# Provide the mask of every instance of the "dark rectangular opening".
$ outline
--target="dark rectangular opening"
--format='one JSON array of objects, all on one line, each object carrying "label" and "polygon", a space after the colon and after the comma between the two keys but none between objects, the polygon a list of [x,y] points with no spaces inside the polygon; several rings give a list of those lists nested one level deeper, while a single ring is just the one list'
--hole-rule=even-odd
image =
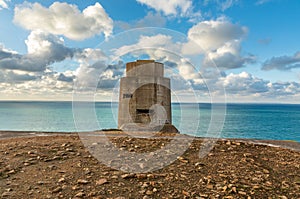
[{"label": "dark rectangular opening", "polygon": [[129,94],[125,93],[127,94],[123,94],[123,98],[132,98],[133,96],[133,94]]},{"label": "dark rectangular opening", "polygon": [[149,112],[149,109],[136,109],[137,114],[149,114],[150,110]]}]

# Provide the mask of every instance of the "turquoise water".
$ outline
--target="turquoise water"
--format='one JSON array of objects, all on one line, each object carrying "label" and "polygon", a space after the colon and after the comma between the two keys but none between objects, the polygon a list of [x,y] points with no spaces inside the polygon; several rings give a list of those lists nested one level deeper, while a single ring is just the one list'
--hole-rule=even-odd
[{"label": "turquoise water", "polygon": [[[300,142],[300,105],[280,104],[227,104],[224,127],[220,135],[215,135],[224,138],[244,138],[265,139],[288,140],[294,140]],[[66,132],[77,131],[73,119],[72,102],[0,102],[0,130],[31,131],[47,131]],[[207,132],[211,119],[211,104],[172,104],[172,116],[173,124],[183,133],[194,134],[196,130],[196,135],[201,136],[208,136]],[[99,129],[117,128],[117,109],[118,105],[115,103],[96,102],[95,109],[99,125]],[[88,124],[85,130],[88,131],[97,129],[90,129]],[[89,122],[89,117],[83,122]],[[217,116],[219,109],[216,109]]]}]

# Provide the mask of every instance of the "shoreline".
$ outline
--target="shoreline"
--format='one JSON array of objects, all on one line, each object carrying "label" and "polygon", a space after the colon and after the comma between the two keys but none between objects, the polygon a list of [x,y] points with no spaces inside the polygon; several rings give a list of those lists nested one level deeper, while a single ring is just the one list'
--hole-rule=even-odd
[{"label": "shoreline", "polygon": [[[52,132],[30,131],[10,131],[0,130],[0,140],[18,138],[38,137],[47,136],[75,136],[80,134],[81,133],[89,133],[93,134],[99,132],[103,132],[106,136],[115,137],[119,136],[124,137],[128,137],[129,135],[122,131],[119,131],[116,129],[112,130],[101,130],[97,131],[77,132]],[[199,137],[195,137],[190,135],[184,134],[179,134],[182,135],[187,136],[191,138],[192,139],[202,140],[209,139],[224,141],[228,140],[231,141],[243,142],[250,143],[258,145],[263,145],[267,146],[283,148],[292,150],[296,151],[300,151],[300,142],[295,141],[291,140],[269,140],[246,138],[215,138]],[[176,134],[159,133],[157,138],[170,138]]]}]

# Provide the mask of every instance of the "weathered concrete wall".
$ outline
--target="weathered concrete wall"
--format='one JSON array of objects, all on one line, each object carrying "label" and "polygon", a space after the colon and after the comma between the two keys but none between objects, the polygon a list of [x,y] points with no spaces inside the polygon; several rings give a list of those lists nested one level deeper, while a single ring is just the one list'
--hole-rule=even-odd
[{"label": "weathered concrete wall", "polygon": [[136,62],[130,62],[126,64],[126,76],[129,77],[140,77],[144,76],[159,77],[163,77],[164,75],[164,67],[162,63],[155,62],[152,60],[139,60]]},{"label": "weathered concrete wall", "polygon": [[151,60],[140,60],[136,62],[131,62],[126,65],[126,76],[121,79],[120,85],[119,106],[118,127],[121,128],[123,124],[132,123],[149,124],[150,122],[162,125],[172,123],[171,118],[171,102],[170,83],[170,79],[164,77],[164,71],[163,64],[155,62]]}]

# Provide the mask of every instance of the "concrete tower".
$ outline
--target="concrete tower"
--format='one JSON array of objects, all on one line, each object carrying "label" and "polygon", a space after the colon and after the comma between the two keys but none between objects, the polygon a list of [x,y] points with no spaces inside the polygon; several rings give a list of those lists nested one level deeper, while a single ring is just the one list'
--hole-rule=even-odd
[{"label": "concrete tower", "polygon": [[[166,126],[171,126],[177,130],[176,128],[172,126],[171,107],[170,78],[164,78],[164,67],[162,63],[155,62],[154,60],[138,60],[135,62],[130,62],[126,64],[126,77],[121,78],[120,87],[118,121],[118,128],[125,130],[147,130],[155,129],[159,126],[162,128]],[[170,131],[174,132],[174,129]]]}]

